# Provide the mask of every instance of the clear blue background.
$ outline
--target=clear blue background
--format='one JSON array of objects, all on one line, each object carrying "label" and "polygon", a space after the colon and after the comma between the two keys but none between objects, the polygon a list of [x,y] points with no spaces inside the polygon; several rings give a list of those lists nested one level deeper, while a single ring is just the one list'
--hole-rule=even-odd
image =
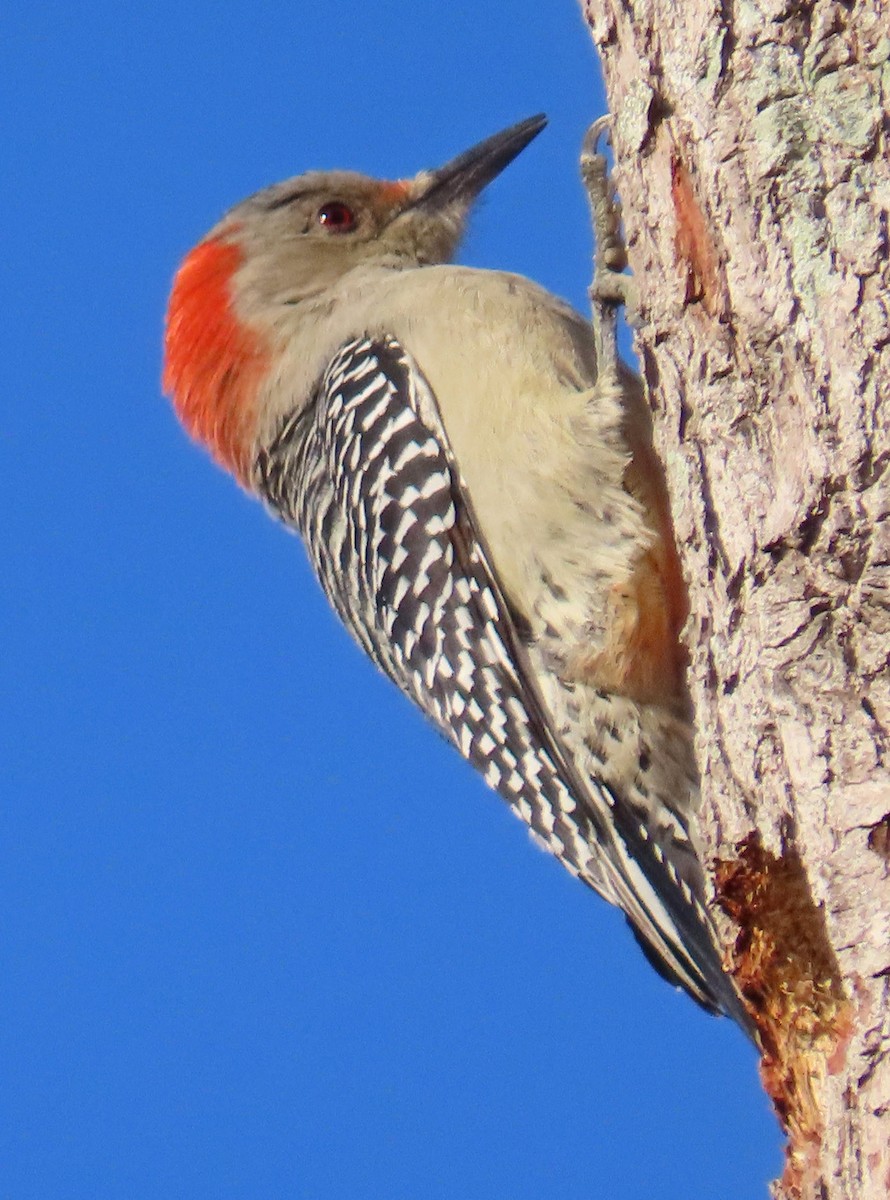
[{"label": "clear blue background", "polygon": [[575,162],[585,124],[605,108],[592,47],[572,0],[481,3],[159,3],[40,4],[5,15],[3,41],[3,366],[0,448],[3,496],[2,961],[0,1193],[4,1200],[282,1197],[303,1200],[473,1200],[607,1197],[611,1200],[750,1200],[780,1168],[780,1137],[757,1081],[754,1054],[729,1022],[710,1019],[659,980],[636,949],[621,919],[532,846],[502,805],[368,664],[336,625],[308,572],[300,547],[184,438],[159,390],[159,351],[166,292],[178,259],[230,204],[264,184],[311,167],[348,166],[396,178],[438,163],[489,133],[543,108],[552,125],[490,190],[462,259],[527,273],[585,309],[590,235]]}]

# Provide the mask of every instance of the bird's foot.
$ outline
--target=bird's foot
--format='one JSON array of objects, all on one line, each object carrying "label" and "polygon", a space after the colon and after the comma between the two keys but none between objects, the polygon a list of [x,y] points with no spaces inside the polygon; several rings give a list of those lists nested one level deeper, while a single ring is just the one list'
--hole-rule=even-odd
[{"label": "bird's foot", "polygon": [[587,193],[591,211],[595,243],[593,279],[589,290],[593,311],[593,324],[596,337],[601,376],[616,378],[618,373],[618,357],[616,343],[616,319],[618,307],[623,305],[627,308],[628,320],[632,322],[635,305],[633,277],[625,273],[627,266],[626,248],[621,227],[621,210],[606,156],[600,150],[601,140],[611,127],[611,117],[607,115],[596,120],[588,130],[583,143],[580,164],[582,179]]}]

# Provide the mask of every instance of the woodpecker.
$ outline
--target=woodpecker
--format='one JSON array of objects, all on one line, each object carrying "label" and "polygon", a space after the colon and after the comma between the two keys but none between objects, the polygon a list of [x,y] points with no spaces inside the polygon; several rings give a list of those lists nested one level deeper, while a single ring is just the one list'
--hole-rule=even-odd
[{"label": "woodpecker", "polygon": [[652,448],[648,410],[640,382],[622,363],[598,366],[594,328],[570,307],[523,276],[451,264],[476,198],[547,123],[540,115],[494,135],[442,167],[392,182],[348,172],[310,172],[266,188],[233,207],[184,260],[173,283],[166,324],[164,386],[186,431],[303,541],[322,588],[347,628],[372,659],[459,750],[567,869],[623,912],[652,964],[708,1010],[727,1012],[745,1025],[744,1009],[721,964],[695,837],[697,786],[679,632],[687,612],[663,478]]}]

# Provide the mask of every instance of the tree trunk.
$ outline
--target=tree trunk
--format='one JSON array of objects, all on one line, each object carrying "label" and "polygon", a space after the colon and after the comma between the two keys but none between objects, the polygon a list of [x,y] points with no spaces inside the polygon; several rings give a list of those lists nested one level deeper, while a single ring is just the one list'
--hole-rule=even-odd
[{"label": "tree trunk", "polygon": [[763,1043],[762,1077],[788,1133],[787,1166],[773,1192],[784,1200],[882,1200],[890,1194],[890,791],[884,757],[890,726],[890,415],[890,273],[888,269],[890,22],[881,0],[749,0],[739,5],[694,0],[585,0],[585,14],[603,63],[613,120],[615,173],[638,295],[636,345],[648,386],[692,605],[687,634],[703,793],[703,825],[729,963],[751,1007]]}]

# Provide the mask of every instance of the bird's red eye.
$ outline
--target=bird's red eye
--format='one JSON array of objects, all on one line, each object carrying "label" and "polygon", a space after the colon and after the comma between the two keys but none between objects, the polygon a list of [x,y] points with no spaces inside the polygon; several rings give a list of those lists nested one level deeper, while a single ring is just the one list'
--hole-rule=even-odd
[{"label": "bird's red eye", "polygon": [[326,229],[332,232],[347,232],[353,229],[356,223],[356,218],[352,209],[344,203],[339,201],[332,201],[322,206],[317,215],[317,222]]}]

